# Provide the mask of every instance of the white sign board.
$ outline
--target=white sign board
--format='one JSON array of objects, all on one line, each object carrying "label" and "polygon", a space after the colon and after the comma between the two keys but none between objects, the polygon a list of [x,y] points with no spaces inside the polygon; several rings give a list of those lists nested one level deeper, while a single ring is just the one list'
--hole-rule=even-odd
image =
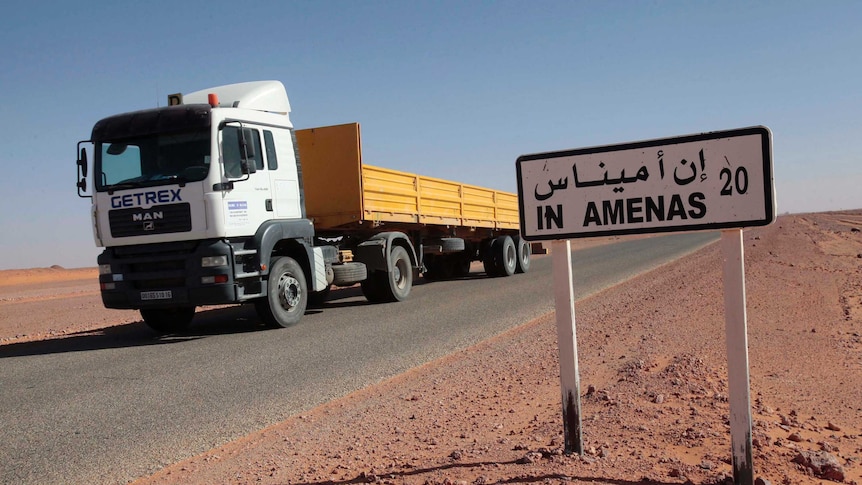
[{"label": "white sign board", "polygon": [[771,224],[775,217],[775,199],[773,186],[771,132],[765,127],[750,128],[522,156],[516,161],[521,231],[524,238],[532,241],[565,239],[598,236],[749,227]]}]

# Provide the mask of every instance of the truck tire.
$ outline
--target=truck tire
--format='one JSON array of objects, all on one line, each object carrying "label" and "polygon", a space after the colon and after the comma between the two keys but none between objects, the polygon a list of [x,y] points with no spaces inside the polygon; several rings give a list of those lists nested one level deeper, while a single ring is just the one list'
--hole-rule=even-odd
[{"label": "truck tire", "polygon": [[188,328],[195,314],[195,306],[188,307],[141,309],[140,312],[143,320],[150,328],[161,334],[179,332]]},{"label": "truck tire", "polygon": [[273,257],[270,263],[270,272],[268,278],[267,296],[255,301],[255,308],[262,321],[269,327],[288,327],[299,322],[306,310],[309,294],[304,273],[301,267],[292,257]]},{"label": "truck tire", "polygon": [[465,240],[462,238],[442,238],[441,241],[442,252],[447,253],[460,252],[465,250]]},{"label": "truck tire", "polygon": [[332,265],[333,275],[333,284],[336,286],[350,286],[367,278],[367,268],[365,264],[358,262],[348,262],[341,264],[336,264]]},{"label": "truck tire", "polygon": [[529,270],[531,263],[530,259],[531,257],[531,248],[529,243],[520,236],[515,236],[513,239],[517,253],[517,263],[515,273],[525,273]]},{"label": "truck tire", "polygon": [[507,235],[505,236],[499,236],[495,241],[493,248],[492,254],[494,261],[494,266],[497,276],[510,276],[514,274],[517,264],[517,251],[513,239]]},{"label": "truck tire", "polygon": [[410,258],[406,250],[399,246],[394,246],[390,252],[391,272],[375,271],[361,284],[363,293],[370,302],[389,302],[402,301],[407,298],[412,288],[413,270]]}]

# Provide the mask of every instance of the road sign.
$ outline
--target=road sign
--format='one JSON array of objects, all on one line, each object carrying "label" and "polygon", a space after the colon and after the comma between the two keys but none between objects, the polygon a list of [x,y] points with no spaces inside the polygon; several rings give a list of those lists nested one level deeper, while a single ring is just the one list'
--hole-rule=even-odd
[{"label": "road sign", "polygon": [[598,236],[750,227],[770,224],[775,219],[775,199],[773,186],[771,133],[768,128],[760,126],[725,131],[521,156],[516,161],[521,231],[525,239],[533,241],[565,239]]},{"label": "road sign", "polygon": [[772,143],[770,130],[763,126],[702,134],[523,156],[516,161],[521,233],[526,240],[553,240],[555,303],[560,359],[560,372],[566,453],[583,453],[574,298],[569,238],[593,236],[722,229],[723,277],[725,303],[732,458],[735,485],[753,485],[750,395],[742,233],[742,227],[770,225],[775,219],[775,200],[772,171]]}]

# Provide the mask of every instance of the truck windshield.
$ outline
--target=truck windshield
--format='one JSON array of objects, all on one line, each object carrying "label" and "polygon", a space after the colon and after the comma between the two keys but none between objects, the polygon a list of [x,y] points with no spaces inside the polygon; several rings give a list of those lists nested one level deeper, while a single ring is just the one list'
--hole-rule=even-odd
[{"label": "truck windshield", "polygon": [[153,135],[136,138],[126,138],[116,141],[104,141],[96,144],[95,157],[95,189],[100,191],[200,181],[208,176],[210,161],[210,131],[204,131]]}]

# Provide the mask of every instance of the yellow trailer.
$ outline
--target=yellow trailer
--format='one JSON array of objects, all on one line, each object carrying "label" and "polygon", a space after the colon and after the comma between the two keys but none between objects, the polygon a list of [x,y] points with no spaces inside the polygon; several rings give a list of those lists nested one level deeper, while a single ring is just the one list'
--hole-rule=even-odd
[{"label": "yellow trailer", "polygon": [[306,211],[318,231],[335,228],[347,228],[358,225],[407,224],[435,225],[475,229],[480,228],[517,231],[519,227],[517,195],[516,194],[369,165],[362,163],[360,129],[358,122],[340,125],[300,130],[296,132],[303,177]]},{"label": "yellow trailer", "polygon": [[503,276],[529,269],[530,247],[519,235],[518,199],[516,194],[364,164],[362,158],[360,127],[358,122],[340,125],[297,130],[296,137],[302,176],[306,216],[313,222],[316,235],[329,238],[343,236],[348,240],[341,246],[355,251],[357,245],[383,231],[397,231],[406,235],[414,248],[418,249],[417,266],[429,278],[444,278],[466,274],[472,261],[483,261],[487,274]]}]

